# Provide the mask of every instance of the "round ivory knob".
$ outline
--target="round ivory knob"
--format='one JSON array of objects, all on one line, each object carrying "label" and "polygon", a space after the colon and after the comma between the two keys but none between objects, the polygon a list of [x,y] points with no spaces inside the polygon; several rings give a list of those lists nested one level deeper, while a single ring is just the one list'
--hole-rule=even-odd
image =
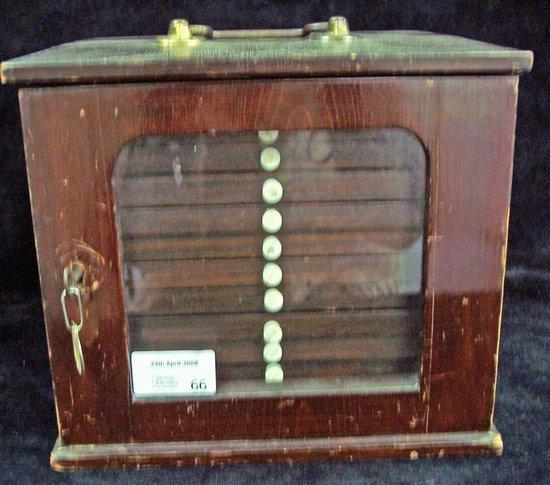
[{"label": "round ivory knob", "polygon": [[272,288],[277,286],[281,283],[283,275],[282,269],[278,264],[274,263],[267,263],[264,267],[262,274],[262,278],[265,286]]},{"label": "round ivory knob", "polygon": [[282,357],[282,346],[278,343],[268,343],[264,346],[263,353],[263,357],[266,363],[271,363],[280,361]]},{"label": "round ivory knob", "polygon": [[282,245],[279,239],[275,236],[270,235],[266,237],[263,242],[262,247],[262,253],[264,258],[269,261],[273,261],[277,260],[280,256],[282,251]]},{"label": "round ivory knob", "polygon": [[263,149],[260,156],[260,163],[262,168],[266,171],[270,172],[275,170],[279,167],[281,159],[280,152],[276,148],[272,147],[268,147]]},{"label": "round ivory knob", "polygon": [[270,320],[265,323],[263,329],[263,334],[264,342],[269,343],[279,343],[282,339],[283,334],[282,329],[279,323],[274,320]]},{"label": "round ivory knob", "polygon": [[265,232],[270,233],[276,233],[281,229],[282,225],[282,217],[280,213],[277,209],[271,208],[265,211],[262,217],[262,226]]},{"label": "round ivory knob", "polygon": [[264,201],[269,204],[275,204],[279,202],[282,198],[283,194],[283,186],[279,181],[274,178],[270,178],[264,181],[262,189],[262,197]]},{"label": "round ivory knob", "polygon": [[283,308],[284,299],[282,293],[278,289],[274,288],[270,288],[265,292],[264,297],[264,307],[268,312],[273,313],[279,312]]},{"label": "round ivory knob", "polygon": [[271,363],[266,366],[265,373],[265,379],[266,383],[279,383],[283,382],[284,375],[282,367],[277,363]]},{"label": "round ivory knob", "polygon": [[261,130],[258,132],[258,136],[261,142],[265,144],[271,144],[275,142],[277,140],[278,136],[278,131],[276,130]]}]

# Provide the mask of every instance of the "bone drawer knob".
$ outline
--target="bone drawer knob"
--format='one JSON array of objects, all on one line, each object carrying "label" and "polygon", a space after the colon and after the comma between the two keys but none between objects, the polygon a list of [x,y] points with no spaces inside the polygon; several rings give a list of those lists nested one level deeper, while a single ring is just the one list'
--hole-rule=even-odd
[{"label": "bone drawer knob", "polygon": [[279,343],[282,339],[283,334],[282,329],[280,325],[277,321],[273,320],[269,320],[264,324],[263,331],[263,337],[265,343]]},{"label": "bone drawer knob", "polygon": [[265,373],[265,379],[266,383],[279,383],[283,382],[284,376],[283,370],[281,366],[277,363],[271,363],[266,366]]},{"label": "bone drawer knob", "polygon": [[276,178],[270,178],[264,181],[262,189],[262,197],[264,201],[269,204],[275,204],[281,200],[283,195],[283,186]]},{"label": "bone drawer knob", "polygon": [[275,236],[267,236],[264,240],[262,246],[262,253],[264,258],[268,261],[274,261],[278,259],[281,255],[282,249],[282,245],[279,239]]},{"label": "bone drawer knob", "polygon": [[282,293],[278,289],[274,288],[270,288],[265,292],[264,297],[264,306],[265,310],[271,313],[275,313],[280,311],[283,307],[284,299]]},{"label": "bone drawer knob", "polygon": [[278,136],[278,131],[276,130],[260,130],[258,133],[259,140],[263,143],[266,144],[271,144],[275,142],[277,140]]},{"label": "bone drawer knob", "polygon": [[262,168],[266,171],[270,172],[276,170],[279,166],[281,161],[281,157],[280,153],[276,148],[272,147],[268,147],[263,149],[260,156],[260,164]]},{"label": "bone drawer knob", "polygon": [[279,362],[282,357],[282,346],[278,343],[268,343],[264,346],[263,353],[263,358],[266,363],[272,363]]},{"label": "bone drawer knob", "polygon": [[281,229],[282,225],[282,217],[280,213],[277,209],[271,208],[265,211],[262,217],[262,226],[265,232],[273,234],[277,232]]},{"label": "bone drawer knob", "polygon": [[272,288],[277,286],[281,283],[283,275],[281,267],[275,263],[269,263],[264,266],[262,274],[262,278],[264,283],[266,287]]}]

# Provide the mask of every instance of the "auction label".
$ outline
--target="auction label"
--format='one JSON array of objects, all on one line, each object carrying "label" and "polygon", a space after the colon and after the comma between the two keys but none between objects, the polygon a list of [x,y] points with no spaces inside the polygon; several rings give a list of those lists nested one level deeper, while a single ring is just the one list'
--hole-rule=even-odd
[{"label": "auction label", "polygon": [[188,396],[201,396],[214,395],[216,391],[216,377],[215,354],[213,350],[184,350],[180,351],[134,351],[131,355],[133,390],[135,396],[141,397],[146,396],[167,396],[171,395]]}]

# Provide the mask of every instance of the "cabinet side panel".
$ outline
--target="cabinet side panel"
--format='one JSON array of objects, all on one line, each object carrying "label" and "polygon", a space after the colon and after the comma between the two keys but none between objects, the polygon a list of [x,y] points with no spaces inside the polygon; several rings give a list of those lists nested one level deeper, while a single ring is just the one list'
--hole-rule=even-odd
[{"label": "cabinet side panel", "polygon": [[[43,305],[60,437],[66,443],[124,441],[130,439],[129,394],[127,379],[127,362],[123,308],[118,279],[118,266],[111,200],[112,194],[109,162],[104,151],[111,119],[115,113],[99,111],[95,97],[82,97],[82,103],[66,95],[66,88],[21,89],[20,101],[34,230],[41,285]],[[98,289],[84,299],[84,326],[79,334],[85,361],[85,374],[81,378],[76,371],[72,350],[70,333],[64,325],[59,296],[63,288],[63,268],[75,258],[94,268],[94,281]],[[77,318],[76,309],[70,304],[69,311],[73,319]]]},{"label": "cabinet side panel", "polygon": [[449,79],[436,84],[434,94],[438,96],[438,122],[437,139],[431,143],[434,149],[431,186],[432,234],[428,241],[431,264],[428,270],[433,286],[427,302],[432,306],[434,326],[431,336],[429,404],[426,427],[429,432],[489,429],[494,403],[503,282],[505,266],[517,92],[517,77],[481,77],[470,79]]}]

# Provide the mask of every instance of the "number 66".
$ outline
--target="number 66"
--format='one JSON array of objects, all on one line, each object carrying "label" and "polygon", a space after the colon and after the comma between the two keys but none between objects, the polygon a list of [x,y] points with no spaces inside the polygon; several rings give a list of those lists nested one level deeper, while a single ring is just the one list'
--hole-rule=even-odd
[{"label": "number 66", "polygon": [[193,379],[191,382],[191,389],[196,390],[203,390],[207,388],[207,384],[206,383],[202,378],[199,382],[197,379]]}]

